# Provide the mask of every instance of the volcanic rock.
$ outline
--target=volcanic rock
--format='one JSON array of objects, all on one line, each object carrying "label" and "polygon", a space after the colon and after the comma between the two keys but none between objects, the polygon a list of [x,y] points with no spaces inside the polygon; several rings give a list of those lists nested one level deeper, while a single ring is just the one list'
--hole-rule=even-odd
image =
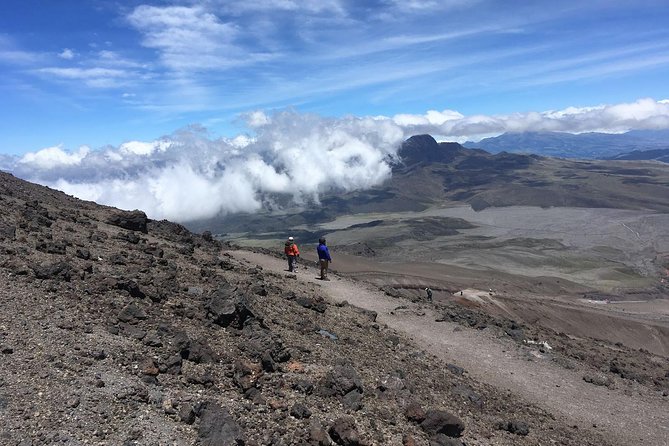
[{"label": "volcanic rock", "polygon": [[355,421],[352,417],[347,416],[336,419],[328,430],[330,437],[334,440],[336,444],[343,446],[354,446],[363,445],[367,444],[361,439],[361,436],[357,429]]},{"label": "volcanic rock", "polygon": [[242,430],[232,417],[228,411],[219,406],[214,403],[208,403],[200,410],[200,419],[198,433],[199,441],[202,446],[211,446],[244,445],[244,436]]},{"label": "volcanic rock", "polygon": [[120,211],[110,217],[107,222],[112,225],[133,231],[139,231],[144,233],[148,233],[147,227],[148,219],[145,213],[138,210],[132,211]]},{"label": "volcanic rock", "polygon": [[428,434],[431,435],[444,434],[450,437],[460,437],[465,428],[461,420],[454,415],[445,411],[436,409],[431,409],[426,412],[425,419],[420,423],[420,427]]},{"label": "volcanic rock", "polygon": [[524,436],[529,435],[529,428],[526,422],[515,420],[510,421],[506,421],[498,423],[497,428],[501,430],[504,430],[517,435]]},{"label": "volcanic rock", "polygon": [[247,319],[255,317],[249,306],[249,301],[244,295],[240,293],[236,287],[226,283],[221,286],[210,296],[210,300],[206,307],[213,322],[224,327],[231,326],[238,329],[242,329]]}]

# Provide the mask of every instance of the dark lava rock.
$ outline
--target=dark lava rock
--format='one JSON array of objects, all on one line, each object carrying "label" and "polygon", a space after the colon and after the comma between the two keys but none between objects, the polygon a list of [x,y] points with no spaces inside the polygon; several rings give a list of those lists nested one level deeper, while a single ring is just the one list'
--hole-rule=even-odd
[{"label": "dark lava rock", "polygon": [[305,308],[313,310],[320,313],[324,313],[327,309],[327,305],[322,298],[313,298],[302,296],[296,299],[295,302],[301,306]]},{"label": "dark lava rock", "polygon": [[133,232],[129,233],[122,232],[116,235],[117,240],[122,240],[127,242],[131,244],[137,244],[141,241],[141,237]]},{"label": "dark lava rock", "polygon": [[85,248],[77,248],[75,252],[76,257],[77,257],[84,260],[89,260],[91,256],[91,254],[89,250]]},{"label": "dark lava rock", "polygon": [[469,387],[465,385],[459,384],[461,385],[457,385],[452,389],[453,393],[460,396],[464,399],[468,400],[481,409],[483,406],[483,400],[481,396]]},{"label": "dark lava rock", "polygon": [[13,240],[15,239],[16,231],[16,227],[10,225],[3,222],[0,222],[0,240]]},{"label": "dark lava rock", "polygon": [[142,292],[136,282],[132,280],[119,280],[116,284],[116,288],[118,289],[127,291],[130,295],[130,296],[143,299],[147,296]]},{"label": "dark lava rock", "polygon": [[148,219],[145,213],[138,210],[132,211],[119,211],[108,219],[107,223],[126,229],[134,231],[139,231],[144,233],[148,233],[147,227]]},{"label": "dark lava rock", "polygon": [[447,369],[452,373],[456,375],[463,375],[465,371],[463,368],[453,364],[448,363],[450,364],[447,364]]},{"label": "dark lava rock", "polygon": [[144,252],[150,255],[155,257],[162,258],[164,255],[164,250],[161,248],[157,246],[150,246],[146,248],[145,247]]},{"label": "dark lava rock", "polygon": [[350,410],[357,411],[362,409],[362,394],[356,388],[346,394],[342,399],[342,404],[346,409]]},{"label": "dark lava rock", "polygon": [[591,383],[598,386],[607,386],[611,384],[611,380],[607,377],[602,375],[597,374],[593,375],[588,374],[588,375],[583,376],[583,380],[586,382]]},{"label": "dark lava rock", "polygon": [[213,403],[207,403],[200,411],[200,421],[198,433],[199,441],[202,446],[217,446],[240,445],[244,445],[244,436],[242,430],[232,417],[228,411]]},{"label": "dark lava rock", "polygon": [[234,373],[233,377],[235,382],[244,392],[255,386],[257,380],[261,373],[261,366],[245,359],[238,359],[234,364]]},{"label": "dark lava rock", "polygon": [[417,402],[413,401],[408,404],[405,409],[404,413],[407,419],[415,423],[420,423],[424,421],[426,416],[426,413],[422,407]]},{"label": "dark lava rock", "polygon": [[147,319],[147,314],[139,307],[135,303],[130,303],[122,309],[118,316],[118,320],[122,322],[131,323],[135,323],[139,320]]},{"label": "dark lava rock", "polygon": [[354,420],[352,417],[342,417],[335,420],[332,425],[328,430],[330,437],[334,440],[336,444],[344,446],[356,446],[365,444],[362,440]]},{"label": "dark lava rock", "polygon": [[215,323],[224,327],[231,326],[238,329],[242,329],[247,319],[255,317],[249,306],[248,300],[244,295],[240,293],[236,287],[226,283],[213,292],[209,301],[206,306],[209,314]]},{"label": "dark lava rock", "polygon": [[298,419],[303,419],[311,417],[311,412],[304,404],[300,403],[295,403],[290,410],[290,415]]},{"label": "dark lava rock", "polygon": [[303,379],[300,379],[292,386],[294,390],[304,394],[310,394],[313,392],[314,386],[311,382]]},{"label": "dark lava rock", "polygon": [[427,412],[424,420],[420,423],[420,427],[427,433],[430,435],[444,434],[450,437],[460,437],[465,428],[464,425],[460,419],[446,411],[434,409],[427,410]]},{"label": "dark lava rock", "polygon": [[341,364],[337,364],[329,371],[320,384],[320,393],[326,396],[343,396],[356,389],[360,393],[364,392],[362,382],[356,370],[352,366]]},{"label": "dark lava rock", "polygon": [[529,434],[529,428],[526,422],[520,421],[507,421],[498,423],[497,428],[501,430],[504,430],[517,435],[525,436]]},{"label": "dark lava rock", "polygon": [[161,366],[160,369],[162,373],[166,373],[176,375],[182,372],[181,371],[183,359],[180,354],[176,354],[167,358]]},{"label": "dark lava rock", "polygon": [[49,241],[51,242],[41,241],[43,242],[38,242],[36,246],[36,250],[47,253],[51,254],[64,255],[66,254],[66,243],[63,241]]},{"label": "dark lava rock", "polygon": [[515,328],[511,329],[506,329],[506,334],[511,337],[514,341],[518,342],[522,342],[525,338],[525,334],[523,329],[521,328]]},{"label": "dark lava rock", "polygon": [[190,361],[197,363],[213,363],[217,361],[218,357],[209,345],[205,342],[197,340],[190,340],[186,349],[181,352],[182,356]]},{"label": "dark lava rock", "polygon": [[320,421],[316,419],[311,419],[309,427],[309,440],[308,444],[315,446],[330,446],[332,443],[330,438],[327,432],[324,428]]},{"label": "dark lava rock", "polygon": [[180,406],[178,414],[180,420],[185,423],[189,425],[194,424],[196,417],[193,407],[189,404],[184,404]]},{"label": "dark lava rock", "polygon": [[276,370],[276,365],[269,351],[267,351],[262,355],[261,359],[261,363],[262,367],[265,372],[275,372]]},{"label": "dark lava rock", "polygon": [[53,279],[66,281],[70,281],[72,274],[72,267],[69,263],[65,262],[59,262],[51,264],[37,266],[33,266],[32,268],[35,274],[38,279]]}]

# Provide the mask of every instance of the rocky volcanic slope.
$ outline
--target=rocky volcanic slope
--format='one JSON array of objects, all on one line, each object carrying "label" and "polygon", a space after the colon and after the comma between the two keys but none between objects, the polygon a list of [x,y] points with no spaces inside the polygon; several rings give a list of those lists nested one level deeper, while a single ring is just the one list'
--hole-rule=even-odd
[{"label": "rocky volcanic slope", "polygon": [[0,441],[1,445],[401,445],[605,445],[613,442],[560,423],[551,414],[473,380],[459,366],[443,364],[412,346],[403,336],[375,322],[375,315],[346,305],[332,305],[320,297],[318,285],[302,284],[289,275],[272,273],[226,256],[224,247],[208,234],[195,235],[175,223],[148,220],[142,212],[125,212],[82,201],[0,172]]}]

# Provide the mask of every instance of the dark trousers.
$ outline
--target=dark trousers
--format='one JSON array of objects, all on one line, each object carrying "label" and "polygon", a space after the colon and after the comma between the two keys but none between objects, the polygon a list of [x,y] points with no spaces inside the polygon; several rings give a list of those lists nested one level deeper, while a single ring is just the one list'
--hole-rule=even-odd
[{"label": "dark trousers", "polygon": [[296,256],[287,256],[288,266],[288,268],[289,272],[293,272],[296,268]]}]

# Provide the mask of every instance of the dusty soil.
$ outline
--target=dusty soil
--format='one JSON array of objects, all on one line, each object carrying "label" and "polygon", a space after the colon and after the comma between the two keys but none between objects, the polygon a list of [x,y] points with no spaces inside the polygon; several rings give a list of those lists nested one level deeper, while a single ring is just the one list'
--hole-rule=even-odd
[{"label": "dusty soil", "polygon": [[[666,357],[653,355],[646,352],[632,352],[624,347],[588,339],[580,346],[566,335],[518,326],[513,327],[475,312],[465,317],[455,309],[462,305],[412,303],[356,281],[340,277],[334,281],[323,283],[322,287],[329,298],[337,301],[346,300],[352,304],[378,313],[378,320],[408,335],[421,348],[445,362],[460,365],[475,379],[490,384],[501,392],[506,391],[548,411],[567,424],[582,430],[602,433],[609,440],[617,439],[622,444],[669,444],[669,401],[666,396],[669,385],[663,374],[669,370]],[[626,358],[627,377],[633,372],[655,368],[656,377],[626,379],[612,367],[603,370],[601,366],[620,357]],[[283,261],[268,256],[239,251],[232,254],[278,272],[283,269]],[[300,281],[317,282],[315,269],[299,274]],[[513,341],[514,330],[523,332],[519,344]],[[352,267],[347,260],[334,262],[347,264],[344,269]],[[477,295],[471,290],[466,290],[466,296]],[[488,297],[490,292],[478,293]],[[637,361],[636,368],[628,368]],[[452,315],[450,319],[444,313]]]}]

